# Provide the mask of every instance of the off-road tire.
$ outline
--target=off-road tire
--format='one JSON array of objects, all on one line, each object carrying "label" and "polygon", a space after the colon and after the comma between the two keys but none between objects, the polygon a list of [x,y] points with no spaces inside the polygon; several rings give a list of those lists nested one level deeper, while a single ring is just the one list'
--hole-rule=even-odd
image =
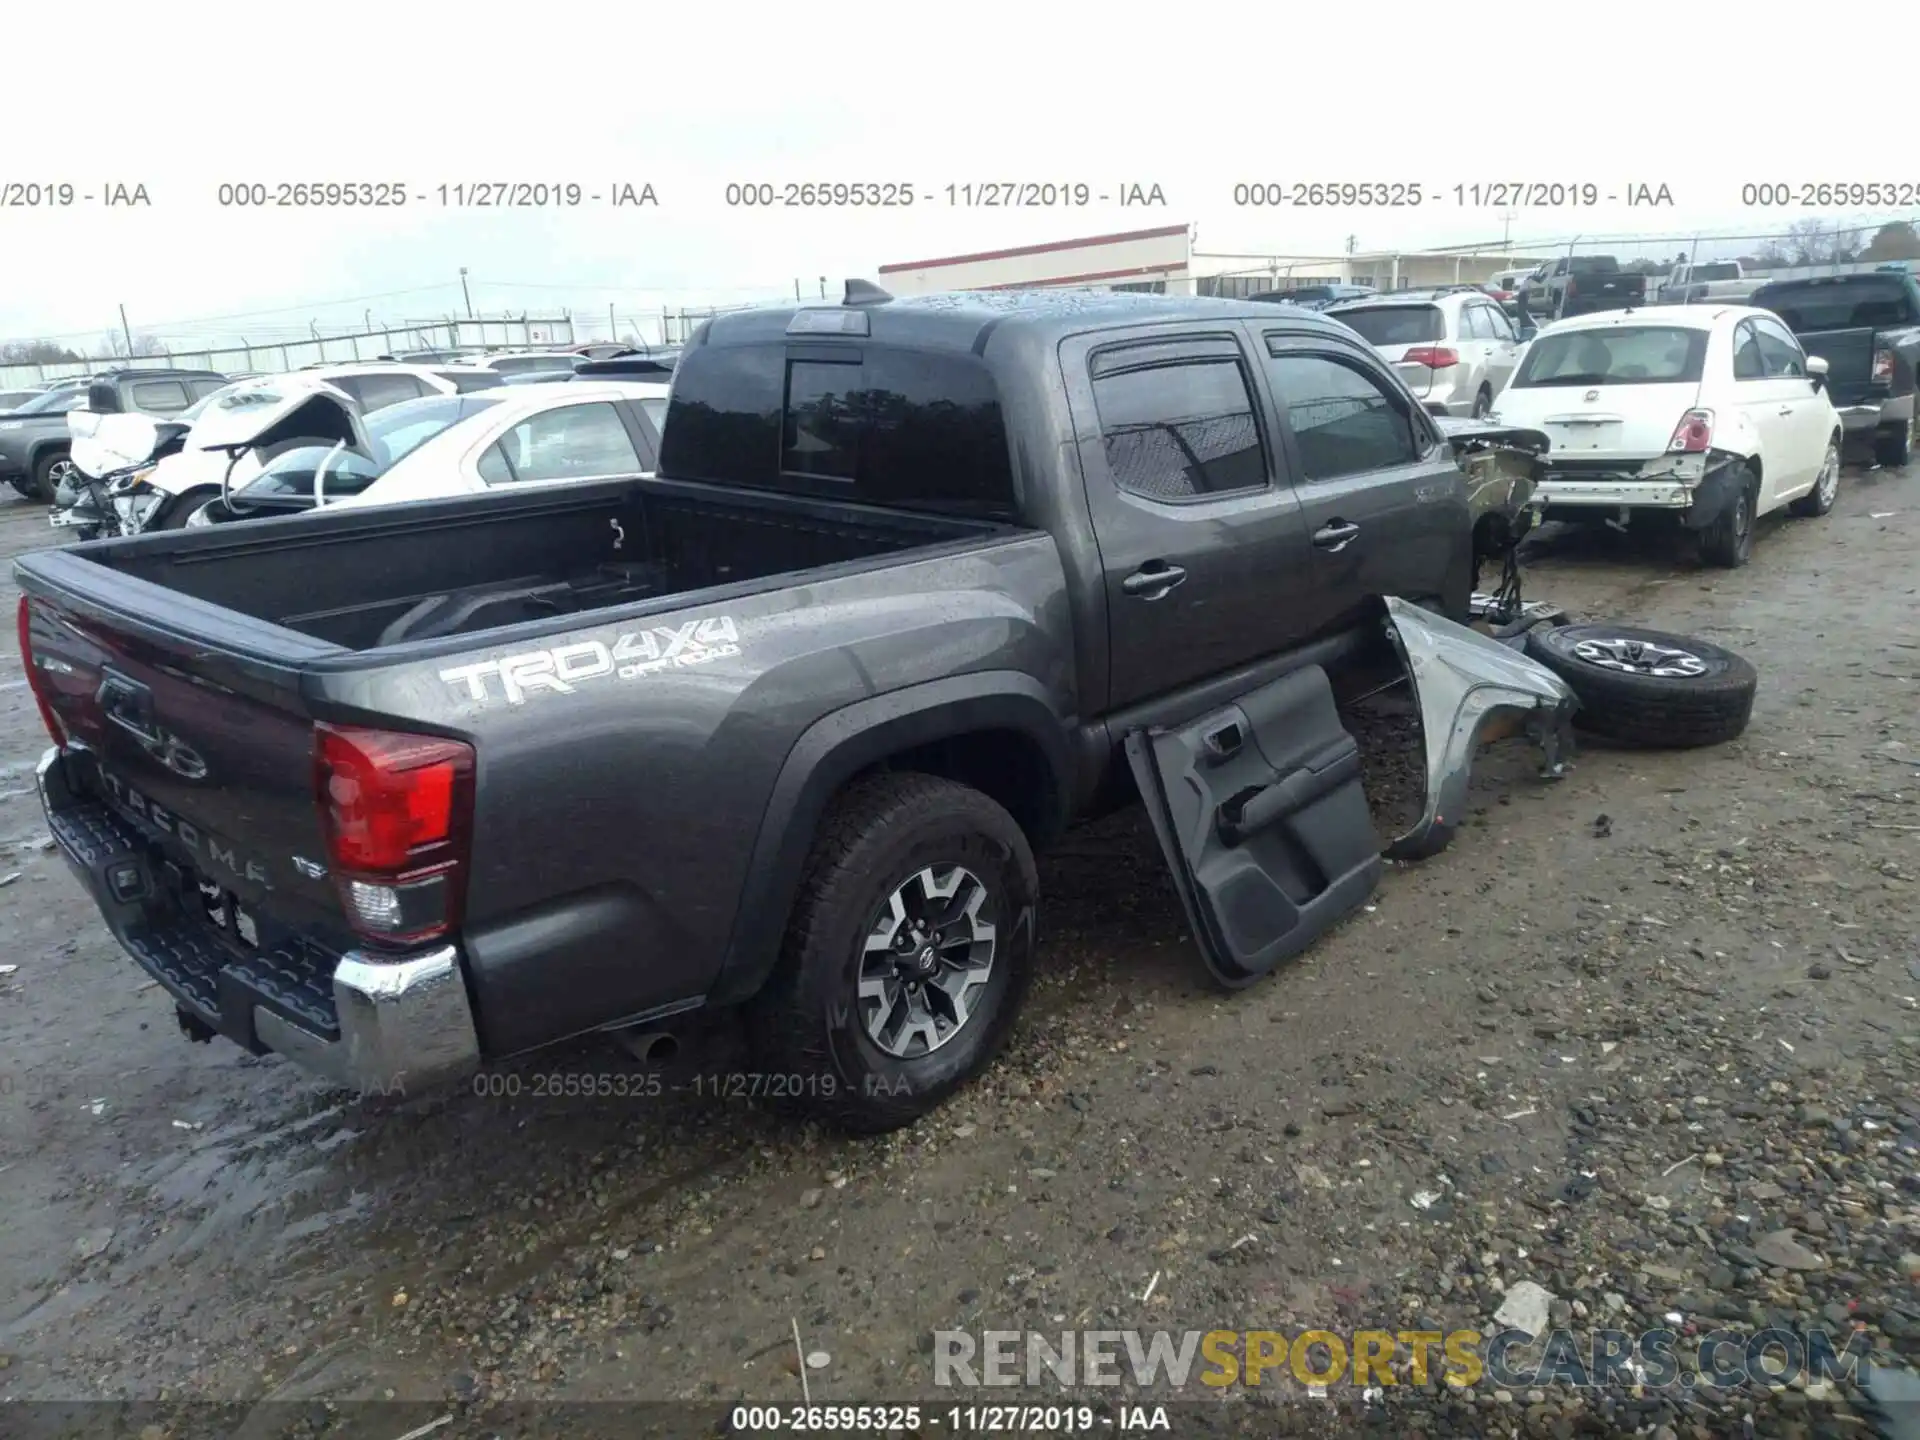
[{"label": "off-road tire", "polygon": [[1749,467],[1743,465],[1737,471],[1738,491],[1732,503],[1699,535],[1700,555],[1707,564],[1721,568],[1740,568],[1751,558],[1755,524],[1757,517],[1758,481]]},{"label": "off-road tire", "polygon": [[[1758,679],[1753,666],[1738,654],[1694,637],[1611,624],[1541,626],[1526,634],[1525,653],[1563,678],[1581,702],[1574,716],[1574,726],[1613,741],[1646,748],[1683,749],[1721,744],[1741,735],[1750,721]],[[1685,651],[1702,662],[1704,674],[1680,677],[1633,673],[1593,663],[1574,652],[1580,641],[1616,639]]]},{"label": "off-road tire", "polygon": [[1802,518],[1817,518],[1830,513],[1837,497],[1841,459],[1841,441],[1836,435],[1830,442],[1819,478],[1812,490],[1790,502],[1789,510],[1792,515]]},{"label": "off-road tire", "polygon": [[[931,1111],[988,1065],[1004,1043],[1031,984],[1038,874],[1027,838],[1006,809],[977,790],[943,778],[912,772],[886,772],[856,783],[838,797],[822,821],[774,973],[747,1008],[748,1028],[765,1071],[779,1080],[770,1098],[853,1133],[876,1134],[901,1128]],[[961,863],[987,887],[997,929],[993,969],[965,1024],[936,1050],[906,1059],[887,1054],[869,1035],[857,997],[864,938],[891,893],[920,869]]]},{"label": "off-road tire", "polygon": [[64,450],[54,450],[42,454],[33,465],[31,485],[27,493],[28,497],[49,502],[53,500],[58,483],[54,476],[55,469],[64,463],[70,463],[68,452]]},{"label": "off-road tire", "polygon": [[1908,465],[1912,459],[1916,426],[1920,428],[1920,413],[1904,426],[1896,429],[1877,432],[1874,441],[1874,452],[1877,463],[1884,468],[1902,468]]}]

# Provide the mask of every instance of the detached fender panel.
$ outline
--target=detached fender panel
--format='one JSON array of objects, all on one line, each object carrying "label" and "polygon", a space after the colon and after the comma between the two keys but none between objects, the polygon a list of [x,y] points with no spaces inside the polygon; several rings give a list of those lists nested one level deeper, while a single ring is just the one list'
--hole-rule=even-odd
[{"label": "detached fender panel", "polygon": [[1480,744],[1524,729],[1543,750],[1543,774],[1551,779],[1563,776],[1571,749],[1571,717],[1578,703],[1571,688],[1558,675],[1506,644],[1393,597],[1385,598],[1387,632],[1409,672],[1421,718],[1425,751],[1426,800],[1419,822],[1385,849],[1389,859],[1423,859],[1445,848],[1457,828],[1465,806],[1473,758]]},{"label": "detached fender panel", "polygon": [[1055,807],[1046,827],[1049,835],[1064,827],[1073,792],[1073,763],[1069,740],[1072,721],[1058,714],[1040,680],[1015,671],[989,671],[940,679],[855,703],[821,718],[797,739],[778,775],[757,837],[729,944],[708,1002],[720,1005],[746,999],[759,989],[772,969],[822,816],[833,796],[856,774],[902,751],[963,734],[987,730],[1013,730],[1037,743],[1050,771]]}]

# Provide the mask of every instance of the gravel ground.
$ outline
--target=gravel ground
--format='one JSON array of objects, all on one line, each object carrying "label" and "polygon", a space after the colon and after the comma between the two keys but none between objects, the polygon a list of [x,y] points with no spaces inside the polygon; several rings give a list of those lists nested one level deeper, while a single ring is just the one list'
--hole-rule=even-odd
[{"label": "gravel ground", "polygon": [[[341,1102],[282,1062],[189,1043],[50,853],[30,783],[41,728],[11,652],[0,691],[0,977],[0,1399],[273,1402],[411,1401],[418,1418],[532,1401],[796,1402],[795,1326],[827,1360],[803,1378],[815,1403],[979,1399],[932,1387],[929,1332],[942,1328],[1484,1328],[1517,1282],[1544,1286],[1554,1322],[1581,1326],[1859,1330],[1886,1364],[1920,1356],[1920,943],[1920,661],[1919,468],[1849,472],[1830,518],[1765,522],[1748,569],[1710,573],[1664,545],[1551,530],[1536,540],[1529,590],[1576,613],[1698,633],[1749,655],[1763,678],[1751,731],[1731,746],[1685,755],[1585,749],[1565,781],[1535,780],[1520,741],[1482,758],[1470,821],[1441,857],[1392,870],[1367,910],[1267,982],[1231,997],[1206,988],[1151,838],[1135,813],[1077,833],[1045,863],[1044,977],[1003,1063],[941,1113],[902,1135],[860,1142],[783,1123],[751,1103],[675,1093],[626,1100],[534,1097],[544,1075],[637,1073],[611,1046],[570,1049],[501,1074],[520,1093]],[[1848,1384],[1751,1392],[1392,1387],[1363,1414],[1351,1386],[1313,1404],[1289,1379],[1177,1414],[1177,1433],[1866,1436]],[[0,550],[11,556],[48,540],[40,506],[0,501]],[[682,1062],[705,1073],[738,1066],[722,1027]],[[127,1434],[192,1434],[173,1420]]]}]

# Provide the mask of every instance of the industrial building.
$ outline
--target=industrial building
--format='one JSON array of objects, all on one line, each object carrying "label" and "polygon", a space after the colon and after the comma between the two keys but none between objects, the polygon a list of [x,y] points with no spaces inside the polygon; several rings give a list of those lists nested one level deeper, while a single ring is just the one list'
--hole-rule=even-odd
[{"label": "industrial building", "polygon": [[879,266],[880,284],[894,294],[907,295],[950,290],[1092,287],[1160,293],[1237,297],[1310,285],[1336,283],[1368,285],[1381,290],[1485,281],[1498,271],[1534,266],[1540,259],[1501,249],[1474,248],[1441,252],[1358,252],[1340,255],[1319,255],[1202,251],[1194,247],[1194,226],[1173,225]]}]

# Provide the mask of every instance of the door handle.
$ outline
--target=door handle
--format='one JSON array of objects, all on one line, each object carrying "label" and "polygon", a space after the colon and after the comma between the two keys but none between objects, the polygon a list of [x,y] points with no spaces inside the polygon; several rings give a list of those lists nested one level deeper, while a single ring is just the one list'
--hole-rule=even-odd
[{"label": "door handle", "polygon": [[1783,406],[1778,413],[1781,416],[1790,416],[1795,412],[1792,406]]},{"label": "door handle", "polygon": [[1360,534],[1360,527],[1354,523],[1335,520],[1322,527],[1313,534],[1312,541],[1315,547],[1332,552],[1338,552]]},{"label": "door handle", "polygon": [[1122,591],[1127,594],[1152,600],[1160,598],[1185,580],[1187,572],[1182,568],[1155,561],[1122,580]]}]

